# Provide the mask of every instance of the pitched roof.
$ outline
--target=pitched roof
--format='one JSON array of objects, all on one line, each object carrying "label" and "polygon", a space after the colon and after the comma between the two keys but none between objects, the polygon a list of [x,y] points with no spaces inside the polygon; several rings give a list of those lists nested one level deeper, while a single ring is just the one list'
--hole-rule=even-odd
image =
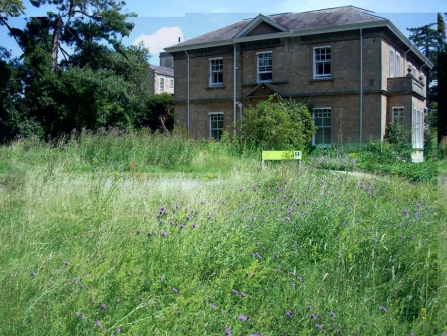
[{"label": "pitched roof", "polygon": [[158,66],[154,65],[150,65],[150,68],[154,70],[157,74],[173,77],[174,77],[174,69],[171,68]]},{"label": "pitched roof", "polygon": [[165,49],[191,46],[197,44],[210,43],[214,42],[230,40],[236,37],[240,37],[239,33],[245,29],[250,23],[256,21],[259,17],[267,18],[266,23],[273,21],[277,27],[283,27],[291,31],[301,31],[328,27],[332,27],[353,24],[382,21],[387,21],[386,19],[376,16],[370,11],[352,6],[341,7],[297,13],[288,13],[269,15],[265,16],[261,14],[257,18],[246,19],[188,40]]}]

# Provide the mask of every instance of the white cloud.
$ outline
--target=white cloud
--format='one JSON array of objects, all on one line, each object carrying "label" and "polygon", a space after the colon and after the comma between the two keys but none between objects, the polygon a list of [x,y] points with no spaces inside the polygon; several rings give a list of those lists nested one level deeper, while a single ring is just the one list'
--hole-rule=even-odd
[{"label": "white cloud", "polygon": [[142,34],[137,38],[135,40],[132,44],[137,45],[141,42],[143,42],[144,46],[149,49],[150,52],[153,56],[158,57],[159,53],[164,51],[163,48],[171,46],[176,44],[180,41],[184,40],[184,35],[180,27],[163,27],[151,35],[146,35]]}]

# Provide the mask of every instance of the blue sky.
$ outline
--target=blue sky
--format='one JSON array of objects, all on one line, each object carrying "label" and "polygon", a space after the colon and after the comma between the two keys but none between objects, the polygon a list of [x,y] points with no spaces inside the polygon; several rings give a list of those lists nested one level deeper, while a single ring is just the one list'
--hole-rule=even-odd
[{"label": "blue sky", "polygon": [[[131,20],[135,23],[135,28],[130,36],[123,39],[124,44],[131,45],[142,41],[152,54],[151,63],[155,65],[159,64],[158,54],[164,48],[177,43],[179,38],[183,41],[222,27],[242,19],[254,17],[259,14],[271,14],[289,12],[299,12],[350,5],[373,11],[376,15],[390,19],[404,34],[408,35],[406,28],[417,27],[436,22],[436,12],[447,12],[447,6],[444,0],[432,0],[423,2],[416,0],[397,1],[393,0],[363,0],[348,2],[341,0],[278,0],[274,1],[270,0],[168,0],[160,1],[126,0],[125,11],[137,13],[138,17]],[[7,29],[0,25],[0,45],[12,51],[16,56],[19,50],[13,38],[7,37]],[[37,9],[26,0],[24,0],[26,16],[44,16],[52,7],[47,5]],[[10,25],[20,27],[24,25],[24,18],[9,18]]]}]

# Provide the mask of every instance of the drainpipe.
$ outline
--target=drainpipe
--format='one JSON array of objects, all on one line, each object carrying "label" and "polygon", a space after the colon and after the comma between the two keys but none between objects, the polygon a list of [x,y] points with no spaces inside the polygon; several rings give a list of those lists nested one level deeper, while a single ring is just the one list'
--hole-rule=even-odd
[{"label": "drainpipe", "polygon": [[363,43],[362,26],[360,26],[360,132],[359,132],[360,142],[361,144],[363,137]]},{"label": "drainpipe", "polygon": [[190,135],[190,58],[188,52],[185,50],[184,50],[187,56],[187,125],[188,135]]},{"label": "drainpipe", "polygon": [[412,50],[412,46],[410,43],[410,49],[405,52],[404,55],[404,67],[406,67],[407,58],[406,57],[407,53]]},{"label": "drainpipe", "polygon": [[233,84],[234,82],[233,89],[233,120],[234,126],[233,124],[234,129],[233,132],[235,136],[236,134],[236,130],[237,112],[236,107],[237,109],[236,91],[237,85],[237,73],[238,67],[237,69],[236,50],[236,46],[237,45],[233,44],[233,48],[234,48],[233,52],[234,68],[234,73]]}]

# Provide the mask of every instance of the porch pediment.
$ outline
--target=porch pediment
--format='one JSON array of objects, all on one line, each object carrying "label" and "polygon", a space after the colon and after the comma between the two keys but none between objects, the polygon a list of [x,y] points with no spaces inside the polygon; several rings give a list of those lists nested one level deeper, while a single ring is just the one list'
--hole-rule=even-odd
[{"label": "porch pediment", "polygon": [[285,92],[281,90],[276,86],[272,84],[267,82],[263,82],[258,84],[250,91],[244,96],[247,97],[251,97],[268,96],[272,94],[277,93],[281,96],[284,97],[288,96]]},{"label": "porch pediment", "polygon": [[236,34],[233,38],[237,38],[251,36],[270,34],[289,31],[289,29],[284,26],[261,14],[260,14],[255,18],[246,26]]}]

